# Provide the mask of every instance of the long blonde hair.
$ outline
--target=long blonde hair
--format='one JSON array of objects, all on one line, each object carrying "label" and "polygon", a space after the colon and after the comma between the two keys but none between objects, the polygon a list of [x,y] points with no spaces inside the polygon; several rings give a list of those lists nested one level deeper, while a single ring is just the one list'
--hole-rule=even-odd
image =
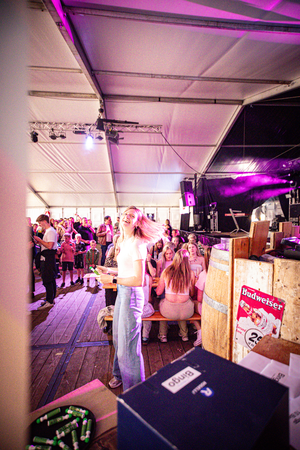
[{"label": "long blonde hair", "polygon": [[[125,210],[123,214],[129,210],[134,210],[137,216],[134,233],[134,237],[140,238],[148,243],[155,242],[163,237],[164,230],[164,226],[158,223],[152,221],[137,208],[134,206],[130,206]],[[122,221],[120,221],[120,238],[118,242],[121,243],[124,239],[124,231]]]},{"label": "long blonde hair", "polygon": [[161,259],[162,263],[161,268],[161,272],[165,269],[166,265],[166,261],[167,263],[165,256],[166,251],[171,250],[172,252],[172,260],[173,260],[175,253],[174,249],[175,247],[174,243],[170,242],[169,242],[165,244],[162,251],[162,255],[160,259]]},{"label": "long blonde hair", "polygon": [[209,247],[205,248],[204,255],[205,269],[206,273],[208,271],[210,255],[211,255],[211,249],[212,248]]},{"label": "long blonde hair", "polygon": [[192,276],[192,272],[190,267],[189,258],[189,253],[183,249],[179,249],[175,254],[172,264],[164,270],[164,277],[168,288],[172,282],[172,291],[175,293],[182,293],[186,291],[190,286]]}]

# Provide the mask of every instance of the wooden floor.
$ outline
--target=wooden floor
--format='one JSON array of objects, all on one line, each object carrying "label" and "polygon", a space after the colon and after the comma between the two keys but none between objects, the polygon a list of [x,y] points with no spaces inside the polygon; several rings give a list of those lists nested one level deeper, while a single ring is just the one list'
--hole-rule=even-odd
[{"label": "wooden floor", "polygon": [[[71,286],[68,272],[66,279],[66,287],[57,289],[57,294],[54,308],[38,311],[37,308],[45,298],[45,290],[40,277],[36,271],[36,282],[35,297],[28,306],[31,316],[32,329],[31,334],[31,378],[30,407],[32,411],[76,389],[97,378],[108,388],[108,382],[112,376],[112,367],[114,352],[111,335],[104,334],[96,321],[99,310],[105,306],[104,291],[94,286],[94,281],[90,281],[91,287],[79,285]],[[178,335],[179,328],[176,323],[170,323],[168,335],[168,343],[161,343],[157,338],[159,322],[153,322],[148,345],[143,347],[146,378],[161,368],[191,349],[196,336],[191,324],[189,324],[190,341],[184,343]],[[118,396],[122,391],[122,386],[112,391]],[[63,281],[60,277],[56,282],[59,287]]]}]

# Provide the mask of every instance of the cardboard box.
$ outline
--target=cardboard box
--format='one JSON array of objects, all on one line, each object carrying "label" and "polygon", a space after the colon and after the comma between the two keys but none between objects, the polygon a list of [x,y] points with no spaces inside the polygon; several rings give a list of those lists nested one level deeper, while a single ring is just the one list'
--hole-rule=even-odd
[{"label": "cardboard box", "polygon": [[215,449],[245,450],[250,449],[289,449],[288,389],[267,378],[199,348],[195,348],[181,358],[166,366],[148,379],[123,393],[118,399],[118,450],[129,450],[202,449],[206,450]]}]

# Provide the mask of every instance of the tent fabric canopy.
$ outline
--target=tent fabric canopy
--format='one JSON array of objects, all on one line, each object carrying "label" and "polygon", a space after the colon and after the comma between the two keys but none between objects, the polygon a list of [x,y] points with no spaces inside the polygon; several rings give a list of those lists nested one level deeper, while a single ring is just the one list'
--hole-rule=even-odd
[{"label": "tent fabric canopy", "polygon": [[[38,142],[29,142],[27,207],[92,207],[123,208],[131,204],[141,207],[160,207],[179,208],[180,181],[233,172],[261,171],[261,158],[278,160],[276,171],[282,170],[282,161],[279,157],[283,150],[275,144],[297,145],[299,141],[282,108],[277,106],[278,123],[282,123],[289,132],[281,133],[268,122],[268,107],[260,107],[258,117],[253,116],[250,108],[275,96],[291,97],[300,83],[300,10],[296,1],[262,2],[207,0],[180,0],[169,2],[161,0],[109,0],[46,0],[27,3],[30,35],[29,76],[29,131],[37,130]],[[52,123],[56,132],[58,125],[95,125],[101,106],[105,120],[138,123],[142,128],[112,126],[119,132],[119,144],[110,142],[104,132],[101,141],[94,138],[94,147],[88,151],[85,147],[85,136],[66,131],[66,139],[48,137]],[[271,152],[245,151],[247,144],[274,144]],[[296,149],[285,158],[296,160],[299,154]],[[263,142],[259,139],[264,129],[269,129]],[[297,116],[296,104],[293,114]]]}]

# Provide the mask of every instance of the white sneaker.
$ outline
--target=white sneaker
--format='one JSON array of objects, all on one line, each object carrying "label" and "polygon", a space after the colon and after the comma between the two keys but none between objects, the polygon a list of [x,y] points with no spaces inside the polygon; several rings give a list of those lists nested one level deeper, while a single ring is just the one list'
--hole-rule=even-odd
[{"label": "white sneaker", "polygon": [[108,382],[110,388],[114,389],[118,387],[122,384],[122,381],[117,379],[114,376],[109,382],[109,384]]},{"label": "white sneaker", "polygon": [[46,301],[46,302],[43,303],[36,309],[40,310],[53,307],[54,305]]},{"label": "white sneaker", "polygon": [[167,336],[165,335],[161,335],[159,334],[158,336],[159,340],[163,343],[167,343]]},{"label": "white sneaker", "polygon": [[182,335],[180,331],[178,335],[182,338],[182,341],[186,341],[185,342],[189,340],[188,335]]},{"label": "white sneaker", "polygon": [[193,344],[194,346],[198,346],[202,344],[202,340],[201,329],[197,331],[197,337]]}]

